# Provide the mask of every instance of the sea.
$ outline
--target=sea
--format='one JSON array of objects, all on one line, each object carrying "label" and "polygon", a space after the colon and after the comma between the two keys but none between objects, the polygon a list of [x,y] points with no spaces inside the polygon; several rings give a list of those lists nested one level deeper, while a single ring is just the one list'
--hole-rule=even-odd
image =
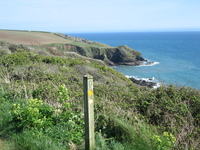
[{"label": "sea", "polygon": [[112,67],[126,76],[129,77],[131,76],[138,79],[151,80],[158,83],[168,85],[172,84],[177,86],[182,87],[188,86],[196,89],[200,89],[200,31],[196,31],[191,32],[187,31],[188,32],[127,32],[105,33],[65,33],[65,34],[86,39],[103,43],[115,47],[121,45],[126,45],[137,51],[141,53],[143,58],[147,59],[148,61],[155,62],[154,64],[147,66],[148,65],[136,66],[118,66]]}]

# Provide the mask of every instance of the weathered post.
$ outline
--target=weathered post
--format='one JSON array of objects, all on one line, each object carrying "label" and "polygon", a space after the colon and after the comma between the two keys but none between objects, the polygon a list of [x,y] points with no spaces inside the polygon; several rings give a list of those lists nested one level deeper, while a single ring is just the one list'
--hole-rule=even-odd
[{"label": "weathered post", "polygon": [[93,97],[94,99],[93,92],[93,77],[89,75],[85,75],[83,78],[84,88],[84,109],[85,127],[85,149],[88,150],[94,150],[95,148],[95,143],[94,126],[94,102]]}]

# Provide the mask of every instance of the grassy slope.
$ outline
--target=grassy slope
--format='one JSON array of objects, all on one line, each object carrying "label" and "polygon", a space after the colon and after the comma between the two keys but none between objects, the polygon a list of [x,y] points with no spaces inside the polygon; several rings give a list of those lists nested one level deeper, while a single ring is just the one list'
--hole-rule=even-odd
[{"label": "grassy slope", "polygon": [[53,33],[46,32],[42,32],[24,31],[18,31],[4,30],[0,30],[0,40],[4,40],[6,41],[19,43],[23,44],[34,45],[39,45],[51,43],[71,43],[71,41],[57,36]]},{"label": "grassy slope", "polygon": [[[30,45],[40,45],[52,43],[60,43],[77,45],[84,46],[88,46],[89,44],[81,42],[78,42],[72,38],[67,38],[62,34],[48,32],[32,31],[11,30],[0,30],[0,41],[5,41],[18,43]],[[110,46],[96,42],[91,42],[93,43],[89,45],[95,46],[102,47],[110,47]]]},{"label": "grassy slope", "polygon": [[[66,52],[58,49],[55,56],[43,47],[34,46],[34,47],[19,47],[12,45],[12,50],[4,50],[0,49],[1,54],[0,61],[1,68],[0,73],[0,83],[1,87],[0,94],[0,113],[2,117],[0,119],[0,136],[8,141],[8,131],[12,132],[12,128],[6,128],[10,124],[4,116],[8,116],[9,113],[5,111],[8,106],[19,99],[39,98],[53,106],[58,106],[57,97],[59,96],[57,92],[61,84],[65,84],[70,91],[69,95],[70,97],[69,101],[73,104],[73,110],[83,112],[83,100],[82,79],[85,74],[91,74],[94,78],[95,109],[96,131],[101,131],[104,136],[108,138],[113,138],[121,143],[125,143],[125,149],[128,149],[125,140],[132,144],[139,149],[145,149],[141,147],[146,145],[146,149],[156,149],[154,144],[160,140],[151,138],[158,134],[161,138],[164,131],[171,133],[176,137],[176,147],[183,149],[186,147],[198,149],[199,145],[199,115],[200,95],[199,91],[189,88],[180,88],[172,86],[168,87],[164,87],[154,90],[146,88],[142,88],[135,85],[123,75],[108,67],[102,62],[78,55],[78,54]],[[6,47],[10,47],[9,42]],[[40,54],[43,50],[43,55]]]}]

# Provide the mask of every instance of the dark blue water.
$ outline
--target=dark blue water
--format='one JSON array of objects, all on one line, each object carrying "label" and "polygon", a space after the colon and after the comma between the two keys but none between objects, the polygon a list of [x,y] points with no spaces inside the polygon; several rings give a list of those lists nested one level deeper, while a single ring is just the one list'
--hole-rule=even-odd
[{"label": "dark blue water", "polygon": [[107,44],[113,46],[126,45],[142,53],[142,56],[150,61],[159,62],[159,64],[152,66],[141,66],[137,67],[133,66],[121,66],[114,68],[125,75],[132,76],[139,78],[150,78],[154,77],[156,81],[158,81],[167,84],[174,84],[180,86],[189,86],[195,88],[200,89],[200,32],[132,32],[130,33],[81,33],[67,34],[74,36],[83,38]]}]

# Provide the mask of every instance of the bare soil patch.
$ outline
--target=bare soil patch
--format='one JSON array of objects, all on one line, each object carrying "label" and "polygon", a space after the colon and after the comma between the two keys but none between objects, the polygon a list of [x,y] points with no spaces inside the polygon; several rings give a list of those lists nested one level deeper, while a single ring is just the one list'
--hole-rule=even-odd
[{"label": "bare soil patch", "polygon": [[4,30],[0,30],[0,40],[5,41],[14,42],[23,44],[32,45],[39,45],[51,43],[71,43],[71,41],[60,37],[55,35],[54,33],[39,32],[25,31],[20,31]]}]

